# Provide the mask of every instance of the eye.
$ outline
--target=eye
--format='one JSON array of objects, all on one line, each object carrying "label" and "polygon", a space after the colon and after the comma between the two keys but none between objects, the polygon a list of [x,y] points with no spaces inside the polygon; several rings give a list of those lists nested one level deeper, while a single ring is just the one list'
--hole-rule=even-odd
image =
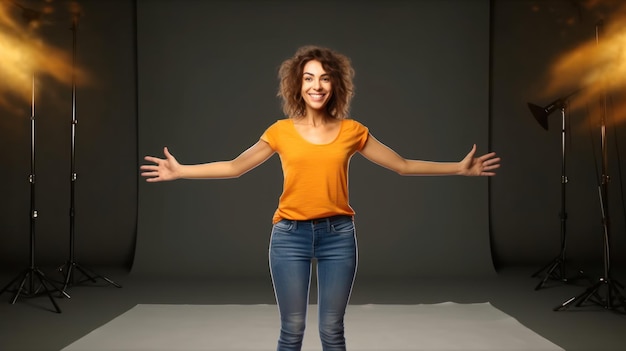
[{"label": "eye", "polygon": [[304,81],[308,82],[312,81],[312,77],[309,76],[305,76],[304,79]]},{"label": "eye", "polygon": [[330,77],[324,77],[323,76],[322,81],[326,82],[330,82],[331,81]]}]

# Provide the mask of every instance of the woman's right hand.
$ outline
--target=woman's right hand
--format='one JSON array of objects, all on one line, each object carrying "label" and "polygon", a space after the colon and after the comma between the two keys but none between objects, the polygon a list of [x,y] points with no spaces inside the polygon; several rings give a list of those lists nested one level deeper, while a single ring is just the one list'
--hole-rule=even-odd
[{"label": "woman's right hand", "polygon": [[171,181],[180,178],[179,171],[181,166],[173,155],[170,154],[167,147],[164,147],[164,151],[165,159],[151,156],[145,156],[144,159],[149,162],[154,163],[151,165],[142,165],[140,168],[142,172],[141,175],[146,178],[147,183],[148,182]]}]

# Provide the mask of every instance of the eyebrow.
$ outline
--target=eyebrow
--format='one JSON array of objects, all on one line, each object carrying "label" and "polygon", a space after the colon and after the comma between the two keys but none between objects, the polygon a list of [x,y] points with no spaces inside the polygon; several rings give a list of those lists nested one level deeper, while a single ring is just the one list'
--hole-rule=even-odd
[{"label": "eyebrow", "polygon": [[[316,76],[312,73],[306,72],[303,72],[303,75],[307,75]],[[329,74],[327,73],[325,73],[320,76],[329,76]]]}]

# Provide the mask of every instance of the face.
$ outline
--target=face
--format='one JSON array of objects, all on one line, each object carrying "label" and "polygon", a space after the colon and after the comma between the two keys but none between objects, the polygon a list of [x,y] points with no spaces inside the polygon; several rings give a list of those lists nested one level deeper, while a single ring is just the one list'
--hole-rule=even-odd
[{"label": "face", "polygon": [[330,77],[323,68],[321,63],[315,59],[306,63],[303,70],[301,94],[308,108],[316,110],[322,110],[330,99],[332,92],[332,86]]}]

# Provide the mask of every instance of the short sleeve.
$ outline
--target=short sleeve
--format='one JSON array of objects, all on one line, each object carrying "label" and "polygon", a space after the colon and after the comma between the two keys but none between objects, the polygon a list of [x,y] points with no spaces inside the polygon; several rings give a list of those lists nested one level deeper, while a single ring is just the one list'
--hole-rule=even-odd
[{"label": "short sleeve", "polygon": [[277,126],[278,122],[275,122],[275,123],[268,127],[261,136],[260,139],[268,143],[273,150],[276,150],[276,140]]},{"label": "short sleeve", "polygon": [[365,145],[368,139],[369,135],[369,130],[366,126],[355,120],[350,120],[352,125],[351,130],[354,136],[354,137],[357,141],[357,151],[361,151]]}]

